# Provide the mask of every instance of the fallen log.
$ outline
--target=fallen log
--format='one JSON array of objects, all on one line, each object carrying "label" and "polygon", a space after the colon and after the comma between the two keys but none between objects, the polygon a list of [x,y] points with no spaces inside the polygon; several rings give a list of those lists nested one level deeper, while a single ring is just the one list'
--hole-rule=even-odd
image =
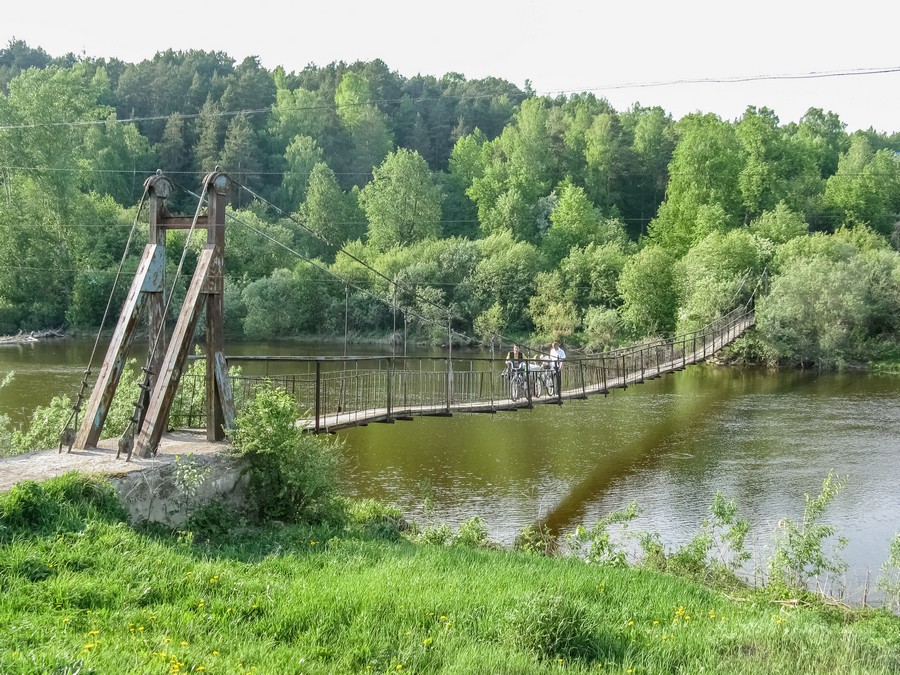
[{"label": "fallen log", "polygon": [[33,343],[44,339],[53,338],[64,337],[65,335],[60,329],[49,329],[48,330],[24,332],[21,331],[17,334],[12,336],[0,336],[0,345],[11,345]]}]

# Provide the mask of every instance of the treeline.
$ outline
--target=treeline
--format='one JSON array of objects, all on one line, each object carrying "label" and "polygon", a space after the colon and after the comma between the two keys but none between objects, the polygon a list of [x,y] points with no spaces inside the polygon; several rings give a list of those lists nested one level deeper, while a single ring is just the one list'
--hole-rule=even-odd
[{"label": "treeline", "polygon": [[416,339],[446,339],[448,328],[484,341],[514,334],[542,342],[554,337],[595,350],[651,335],[694,329],[748,297],[764,278],[766,294],[758,300],[758,331],[741,345],[745,356],[776,363],[833,365],[895,358],[900,321],[900,137],[864,130],[849,135],[837,115],[812,107],[798,123],[781,124],[774,111],[750,106],[738,121],[697,113],[676,121],[662,109],[639,106],[621,112],[589,93],[547,99],[499,79],[469,80],[460,75],[402,77],[380,61],[309,66],[300,72],[268,71],[251,57],[238,64],[222,53],[168,51],[138,64],[83,58],[56,58],[14,41],[0,55],[0,333],[66,324],[86,328],[98,326],[130,229],[137,219],[139,233],[118,291],[121,300],[147,228],[135,210],[145,178],[159,168],[181,188],[170,200],[171,209],[194,213],[201,175],[220,167],[234,179],[226,237],[226,318],[235,337],[284,337],[302,334],[385,333],[402,327]]}]

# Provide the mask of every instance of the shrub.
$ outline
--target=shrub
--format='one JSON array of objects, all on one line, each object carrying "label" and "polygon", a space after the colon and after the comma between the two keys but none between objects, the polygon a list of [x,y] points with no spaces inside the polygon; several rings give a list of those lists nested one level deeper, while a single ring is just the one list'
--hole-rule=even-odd
[{"label": "shrub", "polygon": [[579,525],[574,532],[566,535],[567,542],[573,554],[583,557],[588,563],[606,566],[624,567],[628,564],[625,552],[611,534],[609,529],[611,525],[618,525],[625,529],[631,521],[639,515],[640,511],[636,502],[632,502],[627,509],[613,512],[598,521],[589,529]]},{"label": "shrub", "polygon": [[473,548],[481,548],[489,546],[488,533],[483,520],[476,516],[459,526],[457,535],[453,538],[453,543],[457,545]]},{"label": "shrub", "polygon": [[835,534],[835,526],[821,525],[819,521],[826,507],[845,486],[845,482],[830,472],[823,482],[820,494],[814,498],[805,493],[805,505],[803,518],[800,524],[786,518],[780,522],[773,555],[769,562],[770,582],[776,587],[805,589],[810,579],[823,574],[839,575],[847,566],[837,555],[846,543],[846,538],[839,538],[833,552],[829,555],[824,548],[824,541]]},{"label": "shrub", "polygon": [[888,557],[884,562],[881,568],[883,574],[879,578],[876,585],[885,595],[884,600],[885,604],[889,609],[900,612],[900,534],[896,534],[891,542]]},{"label": "shrub", "polygon": [[621,652],[621,648],[615,636],[605,633],[600,624],[587,610],[584,606],[560,594],[541,592],[526,597],[511,613],[508,623],[515,643],[542,659],[555,659],[608,660]]},{"label": "shrub", "polygon": [[296,425],[301,416],[294,400],[284,391],[266,383],[236,419],[235,429],[228,434],[238,454],[250,460],[250,498],[254,501],[261,519],[319,522],[339,518],[339,505],[336,499],[339,474],[339,446],[307,433]]},{"label": "shrub", "polygon": [[89,520],[125,521],[125,513],[111,484],[104,478],[71,472],[40,483],[33,481],[24,481],[17,484],[7,493],[0,496],[0,542],[16,536],[33,536],[62,531],[74,531],[82,529]]},{"label": "shrub", "polygon": [[514,542],[514,549],[518,551],[532,554],[545,555],[550,555],[553,551],[555,544],[555,537],[546,529],[542,526],[536,526],[530,523],[520,531]]}]

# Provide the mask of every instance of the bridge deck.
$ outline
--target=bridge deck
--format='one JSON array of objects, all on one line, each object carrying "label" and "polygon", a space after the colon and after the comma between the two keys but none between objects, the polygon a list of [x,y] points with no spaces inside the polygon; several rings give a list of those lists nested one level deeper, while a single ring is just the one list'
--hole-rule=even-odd
[{"label": "bridge deck", "polygon": [[[452,389],[446,372],[442,373],[443,383],[432,388],[448,392],[443,398],[415,404],[397,402],[388,394],[383,404],[348,410],[339,405],[329,410],[320,404],[317,408],[310,407],[310,411],[319,413],[300,419],[299,424],[312,431],[329,432],[372,423],[391,423],[398,420],[410,420],[418,416],[450,416],[456,413],[491,413],[521,409],[546,404],[560,404],[565,400],[584,399],[592,395],[608,393],[610,389],[623,388],[672,372],[683,370],[686,366],[701,362],[735,340],[753,325],[753,314],[744,314],[729,323],[710,340],[702,340],[702,347],[697,347],[696,335],[693,350],[677,349],[679,342],[653,343],[632,348],[628,353],[569,359],[565,363],[562,375],[563,390],[552,396],[526,396],[515,400],[496,393],[492,386],[490,397],[474,400],[472,393]],[[658,353],[661,348],[670,349],[671,358],[664,360],[650,358],[654,350]],[[585,375],[585,369],[602,372],[602,378],[592,378]],[[396,379],[400,373],[392,371],[391,376]],[[504,385],[504,393],[508,394],[508,385]],[[682,348],[688,341],[681,341]]]}]

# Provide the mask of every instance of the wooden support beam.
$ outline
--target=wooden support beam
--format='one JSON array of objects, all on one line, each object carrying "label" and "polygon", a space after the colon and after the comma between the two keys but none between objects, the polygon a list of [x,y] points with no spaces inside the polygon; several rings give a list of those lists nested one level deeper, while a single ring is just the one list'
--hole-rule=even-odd
[{"label": "wooden support beam", "polygon": [[127,355],[134,338],[135,328],[146,293],[158,293],[162,290],[164,270],[164,247],[149,243],[145,248],[110,343],[98,377],[85,410],[85,414],[73,447],[83,449],[96,447],[108,414],[117,386],[126,363]]},{"label": "wooden support beam", "polygon": [[193,340],[196,324],[201,313],[208,276],[215,254],[215,246],[208,244],[201,251],[195,272],[188,290],[157,380],[153,388],[148,409],[135,446],[139,457],[145,458],[153,455],[162,435],[166,430],[170,410],[182,374],[186,365],[188,353]]}]

